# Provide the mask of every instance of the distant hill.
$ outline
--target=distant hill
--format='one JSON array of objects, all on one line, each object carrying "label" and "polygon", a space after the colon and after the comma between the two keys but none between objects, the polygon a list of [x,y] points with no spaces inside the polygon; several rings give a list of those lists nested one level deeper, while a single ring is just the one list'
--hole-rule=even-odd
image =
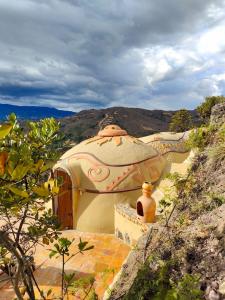
[{"label": "distant hill", "polygon": [[[69,111],[58,110],[54,108],[30,106],[20,106],[4,104],[0,104],[0,120],[5,119],[7,115],[13,112],[16,114],[19,119],[26,120],[36,120],[48,117],[53,117],[60,120],[62,131],[68,139],[77,143],[83,140],[95,135],[100,129],[109,124],[116,124],[127,130],[129,134],[138,137],[144,136],[159,132],[168,131],[169,124],[172,117],[176,111],[150,110],[138,108],[116,107],[95,110],[97,109],[84,110],[77,113]],[[196,111],[194,110],[189,112],[191,113],[195,124],[199,124],[199,117]]]},{"label": "distant hill", "polygon": [[[150,110],[137,108],[117,107],[113,107],[105,109],[94,110],[96,109],[86,110],[82,111],[72,116],[66,117],[60,120],[62,126],[62,130],[67,137],[73,141],[79,142],[87,138],[95,135],[99,130],[101,128],[108,124],[116,124],[127,130],[129,134],[137,137],[149,135],[158,132],[164,131],[168,131],[168,126],[173,115],[176,111]],[[195,124],[199,123],[199,117],[196,111],[189,111],[192,115]]]},{"label": "distant hill", "polygon": [[0,120],[2,120],[6,118],[6,116],[13,112],[16,114],[19,119],[23,119],[36,120],[43,118],[51,117],[58,118],[62,118],[67,116],[71,116],[75,114],[74,112],[68,111],[59,110],[54,108],[47,107],[33,106],[20,106],[5,104],[0,104]]}]

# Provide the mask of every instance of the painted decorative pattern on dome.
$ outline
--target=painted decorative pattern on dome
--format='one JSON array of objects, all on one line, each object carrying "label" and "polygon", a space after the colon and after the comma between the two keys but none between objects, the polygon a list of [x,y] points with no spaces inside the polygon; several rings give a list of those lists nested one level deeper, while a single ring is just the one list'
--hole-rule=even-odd
[{"label": "painted decorative pattern on dome", "polygon": [[110,173],[110,169],[108,167],[101,165],[95,165],[88,170],[88,174],[87,174],[90,180],[94,182],[101,182],[107,179]]},{"label": "painted decorative pattern on dome", "polygon": [[[160,156],[154,157],[141,162],[138,162],[130,165],[122,166],[114,165],[116,166],[109,166],[105,165],[96,158],[90,154],[86,153],[78,153],[67,159],[67,163],[70,164],[81,159],[88,161],[89,163],[83,171],[85,175],[91,182],[100,183],[105,181],[105,188],[102,190],[93,190],[93,192],[97,192],[101,193],[108,192],[117,192],[121,191],[121,184],[127,179],[128,179],[127,183],[123,184],[122,191],[128,189],[137,189],[141,187],[142,182],[148,179],[153,183],[159,179],[163,165],[164,159]],[[82,189],[85,190],[85,189],[89,190],[88,187],[83,186]],[[142,170],[144,168],[145,170],[145,176]],[[76,179],[77,185],[78,187],[79,185]]]},{"label": "painted decorative pattern on dome", "polygon": [[87,173],[87,176],[91,181],[96,182],[101,182],[105,180],[109,177],[110,173],[110,168],[100,162],[94,157],[91,155],[87,153],[81,153],[79,154],[75,154],[67,160],[69,162],[75,159],[77,160],[84,159],[88,161],[92,165],[89,169]]},{"label": "painted decorative pattern on dome", "polygon": [[123,136],[116,136],[106,137],[96,136],[85,141],[85,144],[89,144],[95,142],[100,146],[106,143],[111,142],[113,142],[117,145],[115,146],[120,146],[122,144],[123,140],[124,139],[129,142],[138,144],[142,144],[144,143],[140,140],[134,137],[127,135]]},{"label": "painted decorative pattern on dome", "polygon": [[112,181],[106,188],[107,191],[111,191],[113,190],[122,182],[131,174],[137,170],[137,166],[135,165],[131,165],[133,166],[128,166],[127,168],[123,168],[123,170],[122,174],[113,179]]},{"label": "painted decorative pattern on dome", "polygon": [[174,152],[183,153],[188,151],[186,147],[184,142],[182,141],[183,142],[170,141],[172,142],[162,141],[156,140],[158,141],[152,141],[146,144],[151,144],[151,146],[161,154],[165,154],[169,152]]}]

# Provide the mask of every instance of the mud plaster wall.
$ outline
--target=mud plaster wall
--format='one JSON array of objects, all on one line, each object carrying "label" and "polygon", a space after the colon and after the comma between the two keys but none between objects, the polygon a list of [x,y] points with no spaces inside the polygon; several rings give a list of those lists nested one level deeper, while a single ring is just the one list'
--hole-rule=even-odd
[{"label": "mud plaster wall", "polygon": [[150,228],[151,224],[145,224],[141,222],[138,218],[136,214],[136,209],[132,208],[127,205],[125,205],[120,204],[115,206],[115,235],[126,243],[130,245],[135,245],[138,239]]},{"label": "mud plaster wall", "polygon": [[128,203],[131,205],[135,205],[136,200],[141,194],[141,190],[133,191],[124,193],[106,194],[102,194],[98,195],[90,193],[83,193],[79,200],[78,206],[77,217],[76,229],[82,231],[94,232],[105,233],[105,232],[110,233],[114,233],[114,227],[115,229],[114,220],[114,205],[120,203]]}]

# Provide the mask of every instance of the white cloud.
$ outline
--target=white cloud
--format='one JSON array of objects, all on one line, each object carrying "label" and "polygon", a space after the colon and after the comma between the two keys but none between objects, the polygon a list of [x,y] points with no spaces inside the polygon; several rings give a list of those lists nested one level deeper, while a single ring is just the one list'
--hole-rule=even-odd
[{"label": "white cloud", "polygon": [[211,55],[219,53],[225,51],[225,22],[222,22],[222,24],[205,32],[201,35],[197,45],[197,48],[200,53],[200,54],[207,55],[205,54]]},{"label": "white cloud", "polygon": [[174,109],[182,107],[194,108],[207,95],[224,92],[224,75],[225,59],[223,55],[225,48],[225,33],[224,10],[225,6],[223,0],[193,0],[183,1],[173,0],[169,1],[163,0],[156,1],[150,0],[103,1],[51,0],[47,1],[39,0],[0,0],[0,101],[7,101],[11,103],[47,105],[74,110],[85,108],[118,105],[152,108],[167,108]]}]

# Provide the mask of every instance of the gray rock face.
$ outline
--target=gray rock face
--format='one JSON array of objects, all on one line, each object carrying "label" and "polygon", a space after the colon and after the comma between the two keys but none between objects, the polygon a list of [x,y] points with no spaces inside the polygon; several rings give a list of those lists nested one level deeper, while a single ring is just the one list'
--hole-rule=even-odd
[{"label": "gray rock face", "polygon": [[220,296],[219,295],[216,291],[212,290],[209,292],[209,294],[208,299],[211,300],[220,300]]},{"label": "gray rock face", "polygon": [[211,116],[210,120],[211,124],[215,124],[219,125],[225,123],[225,102],[223,103],[222,103],[215,105],[212,109]]}]

